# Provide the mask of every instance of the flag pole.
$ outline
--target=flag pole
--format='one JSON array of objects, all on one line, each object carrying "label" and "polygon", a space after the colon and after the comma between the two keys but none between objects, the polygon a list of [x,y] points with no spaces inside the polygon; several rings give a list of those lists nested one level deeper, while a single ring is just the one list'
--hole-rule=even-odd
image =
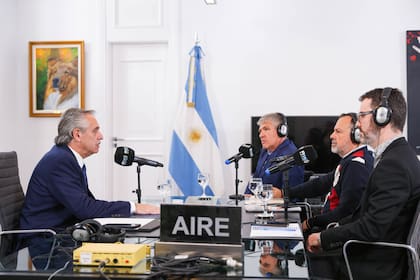
[{"label": "flag pole", "polygon": [[195,32],[194,35],[194,45],[197,45],[195,46],[199,45],[200,41],[198,36],[198,32]]}]

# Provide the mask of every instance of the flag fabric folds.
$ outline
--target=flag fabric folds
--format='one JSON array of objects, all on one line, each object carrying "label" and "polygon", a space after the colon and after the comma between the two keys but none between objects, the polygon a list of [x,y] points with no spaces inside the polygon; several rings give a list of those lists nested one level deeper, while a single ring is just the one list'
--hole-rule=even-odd
[{"label": "flag fabric folds", "polygon": [[196,196],[202,194],[202,189],[197,180],[197,176],[200,172],[209,174],[209,184],[206,189],[206,194],[219,196],[223,194],[223,177],[222,162],[220,154],[217,134],[207,95],[205,84],[201,69],[201,60],[203,53],[200,46],[196,44],[190,52],[190,61],[187,81],[185,87],[186,96],[181,102],[175,121],[174,130],[172,134],[172,139],[169,163],[169,172],[176,184],[185,196]]}]

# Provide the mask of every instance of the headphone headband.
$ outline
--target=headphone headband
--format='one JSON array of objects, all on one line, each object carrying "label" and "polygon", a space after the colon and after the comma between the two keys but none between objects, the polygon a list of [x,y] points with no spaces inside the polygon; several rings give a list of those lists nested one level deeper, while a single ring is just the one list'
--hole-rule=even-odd
[{"label": "headphone headband", "polygon": [[351,112],[347,114],[351,117],[352,124],[355,126],[357,122],[358,118],[357,120],[357,114],[353,112]]},{"label": "headphone headband", "polygon": [[392,91],[392,88],[391,87],[387,87],[383,89],[382,94],[381,101],[381,105],[385,105],[388,106],[388,100],[390,95]]},{"label": "headphone headband", "polygon": [[72,227],[71,232],[72,237],[75,241],[92,242],[113,243],[119,241],[123,241],[125,236],[125,231],[120,228],[107,227],[106,225],[102,225],[97,221],[93,219],[88,219],[76,224]]},{"label": "headphone headband", "polygon": [[361,133],[360,128],[356,127],[357,119],[357,114],[353,112],[349,112],[351,113],[343,114],[349,116],[350,116],[351,120],[352,126],[350,133],[350,137],[353,143],[358,144],[361,142]]}]

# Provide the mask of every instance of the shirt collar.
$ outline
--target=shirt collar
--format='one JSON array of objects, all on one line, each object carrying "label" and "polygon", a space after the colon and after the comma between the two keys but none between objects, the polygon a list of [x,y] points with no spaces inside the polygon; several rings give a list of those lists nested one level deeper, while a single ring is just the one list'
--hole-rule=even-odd
[{"label": "shirt collar", "polygon": [[354,149],[350,151],[345,155],[342,157],[343,159],[350,155],[354,152],[358,150],[362,149],[367,146],[363,144],[364,145],[360,145],[358,146]]},{"label": "shirt collar", "polygon": [[73,149],[69,146],[68,146],[69,148],[72,152],[76,158],[77,161],[81,169],[83,167],[84,163],[84,161],[80,154]]},{"label": "shirt collar", "polygon": [[[278,145],[276,149],[272,152],[270,154],[281,150],[289,145],[290,140],[287,138],[279,145]],[[267,151],[268,153],[268,150]]]},{"label": "shirt collar", "polygon": [[402,135],[398,135],[398,136],[392,138],[384,142],[377,147],[374,152],[375,166],[376,166],[380,159],[383,153],[390,144],[396,140],[403,137]]}]

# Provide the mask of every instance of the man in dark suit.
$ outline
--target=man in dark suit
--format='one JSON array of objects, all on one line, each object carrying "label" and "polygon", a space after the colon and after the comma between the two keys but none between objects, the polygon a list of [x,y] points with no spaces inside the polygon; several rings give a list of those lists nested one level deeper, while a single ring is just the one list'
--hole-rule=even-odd
[{"label": "man in dark suit", "polygon": [[[420,163],[415,153],[402,135],[406,117],[406,102],[401,92],[397,89],[387,88],[383,89],[375,89],[364,94],[359,98],[361,102],[358,123],[367,144],[371,145],[375,150],[375,163],[364,194],[358,207],[353,215],[340,222],[340,226],[310,235],[307,241],[307,249],[313,253],[340,248],[347,240],[354,239],[368,241],[377,241],[405,243],[412,221],[420,195]],[[407,279],[407,256],[405,252],[399,249],[383,247],[363,247],[352,245],[349,254],[354,279]],[[342,279],[348,277],[342,258],[337,258],[334,266],[337,272],[337,278]]]},{"label": "man in dark suit", "polygon": [[[88,187],[84,159],[93,154],[97,153],[103,136],[93,111],[76,109],[72,108],[67,110],[63,115],[58,126],[58,135],[55,139],[55,144],[50,151],[46,153],[36,166],[30,180],[21,215],[20,224],[20,229],[51,229],[57,232],[61,232],[73,225],[86,219],[102,217],[127,217],[134,213],[141,214],[158,214],[160,209],[156,206],[125,201],[117,201],[111,202],[95,199]],[[29,242],[29,250],[32,257],[49,252],[51,243],[45,241],[44,236],[32,235],[24,241]],[[39,246],[44,243],[43,247]]]}]

